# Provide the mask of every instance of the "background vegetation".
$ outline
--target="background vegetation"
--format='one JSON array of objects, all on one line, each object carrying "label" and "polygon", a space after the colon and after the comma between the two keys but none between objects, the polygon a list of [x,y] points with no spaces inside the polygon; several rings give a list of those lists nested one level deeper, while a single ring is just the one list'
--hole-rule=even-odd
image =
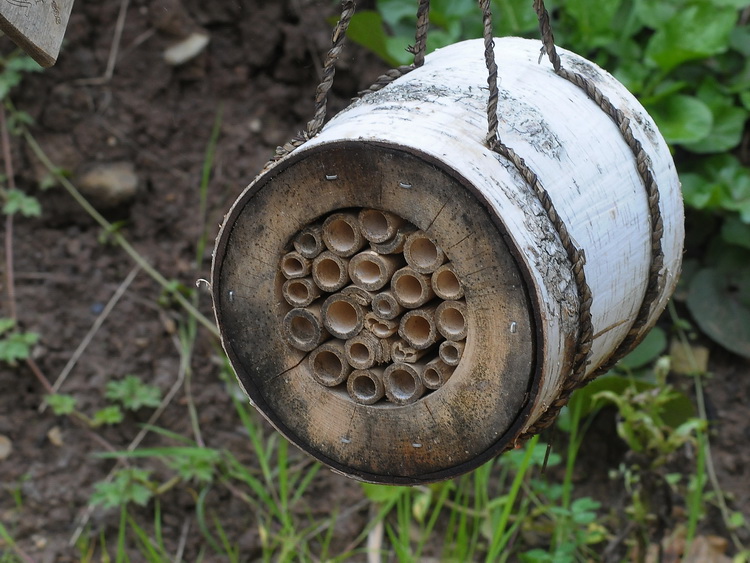
[{"label": "background vegetation", "polygon": [[[309,490],[321,467],[289,450],[286,442],[268,431],[237,391],[226,362],[221,372],[254,451],[256,464],[244,464],[230,451],[207,447],[189,396],[191,354],[199,325],[212,326],[196,309],[197,292],[167,279],[147,265],[115,226],[87,205],[65,173],[48,160],[30,132],[30,118],[12,106],[12,90],[35,65],[18,54],[1,61],[0,94],[4,105],[3,132],[17,135],[49,168],[49,185],[61,185],[102,225],[106,241],[123,246],[164,289],[164,304],[180,306],[185,312],[176,330],[185,369],[180,389],[186,385],[192,434],[187,437],[149,423],[142,428],[173,445],[154,448],[141,447],[143,435],[135,436],[127,450],[98,454],[121,461],[106,479],[95,485],[90,505],[119,512],[119,527],[110,534],[81,530],[76,544],[81,560],[174,560],[162,536],[161,500],[169,490],[182,486],[194,497],[197,521],[205,542],[204,555],[231,561],[245,560],[236,543],[225,531],[221,515],[206,511],[206,498],[213,489],[225,489],[255,514],[265,560],[341,561],[378,552],[400,561],[420,561],[428,555],[445,561],[548,561],[651,560],[667,551],[675,557],[693,553],[710,513],[720,517],[708,527],[730,539],[734,562],[750,561],[746,545],[748,513],[728,503],[713,470],[703,386],[709,376],[706,361],[695,344],[703,334],[731,352],[750,358],[750,98],[750,2],[739,0],[570,0],[550,4],[557,44],[597,62],[624,83],[651,113],[675,154],[687,208],[687,251],[681,287],[665,318],[640,347],[609,374],[576,393],[556,424],[557,437],[549,433],[459,479],[429,486],[410,488],[363,485],[364,500],[321,519],[308,510]],[[616,411],[616,430],[630,452],[611,476],[611,489],[624,492],[620,505],[577,491],[574,477],[581,445],[598,411]],[[164,393],[133,375],[106,385],[106,406],[91,413],[79,408],[75,396],[49,392],[45,403],[59,416],[71,417],[92,430],[122,422],[125,412],[164,408],[177,390]],[[416,2],[378,0],[375,10],[359,12],[352,22],[349,36],[393,65],[410,63],[406,47],[413,42]],[[481,17],[474,0],[432,0],[429,50],[481,34]],[[494,1],[496,35],[537,36],[537,21],[530,2]],[[0,360],[11,368],[28,359],[39,335],[19,330],[13,316],[0,320]],[[4,176],[0,196],[5,217],[39,215],[43,202],[14,187],[12,176]],[[330,552],[332,529],[352,511],[369,511],[369,524],[342,552]],[[0,561],[29,560],[14,541],[12,527],[0,526]],[[201,191],[205,200],[221,118],[220,111],[207,146]],[[22,494],[11,491],[18,511],[23,509]],[[198,258],[208,241],[196,241]],[[155,461],[162,465],[158,475],[152,470]],[[680,511],[662,511],[674,504]]]}]

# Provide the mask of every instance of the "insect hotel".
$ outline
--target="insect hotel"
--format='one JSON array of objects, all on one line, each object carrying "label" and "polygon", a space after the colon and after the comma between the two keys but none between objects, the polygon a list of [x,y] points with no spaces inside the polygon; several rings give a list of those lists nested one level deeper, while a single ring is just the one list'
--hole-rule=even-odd
[{"label": "insect hotel", "polygon": [[[420,5],[415,64],[395,70],[322,127],[326,95],[353,2],[346,2],[317,96],[318,110],[305,135],[286,147],[242,193],[226,216],[215,249],[212,278],[215,313],[227,354],[250,401],[286,438],[336,471],[367,482],[414,484],[449,478],[472,469],[551,424],[573,390],[605,371],[646,336],[673,291],[680,268],[683,236],[683,213],[679,182],[670,153],[653,120],[621,84],[593,63],[554,46],[544,7],[538,2],[543,41],[487,36],[449,46],[423,57],[427,12],[424,0]],[[481,2],[489,27],[489,3]],[[540,59],[542,46],[550,59]]]}]

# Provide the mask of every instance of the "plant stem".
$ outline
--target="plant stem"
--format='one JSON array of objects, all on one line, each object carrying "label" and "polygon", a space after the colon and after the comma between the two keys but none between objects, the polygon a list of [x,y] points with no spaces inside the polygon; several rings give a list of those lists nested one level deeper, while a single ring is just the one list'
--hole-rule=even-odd
[{"label": "plant stem", "polygon": [[[703,460],[716,500],[719,509],[725,526],[735,547],[738,552],[743,552],[745,548],[734,531],[730,528],[730,514],[716,472],[712,457],[710,440],[707,431],[703,431],[703,439],[698,439],[698,447],[703,449]],[[689,361],[693,372],[696,400],[699,417],[708,423],[703,386],[701,378],[702,374],[691,348],[687,337],[679,322],[680,318],[671,299],[668,305],[669,314],[673,323],[677,328],[678,336]]]},{"label": "plant stem", "polygon": [[[10,318],[17,322],[17,314],[15,298],[14,267],[13,238],[13,213],[6,214],[5,227],[5,253],[6,273],[9,314]],[[0,133],[2,140],[2,151],[5,167],[5,173],[7,180],[9,191],[15,189],[14,171],[13,169],[9,135],[8,135],[5,109],[4,105],[0,104]]]}]

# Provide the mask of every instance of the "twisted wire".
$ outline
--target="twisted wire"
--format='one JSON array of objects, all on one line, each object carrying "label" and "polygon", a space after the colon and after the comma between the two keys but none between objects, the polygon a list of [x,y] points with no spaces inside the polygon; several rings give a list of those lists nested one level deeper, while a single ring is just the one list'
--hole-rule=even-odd
[{"label": "twisted wire", "polygon": [[311,138],[319,133],[323,126],[327,109],[327,97],[333,83],[336,70],[335,65],[343,48],[348,27],[352,17],[356,10],[356,2],[352,0],[343,0],[341,16],[332,33],[332,46],[327,55],[323,69],[323,77],[316,90],[315,101],[315,109],[313,118],[308,122],[306,130],[306,138]]},{"label": "twisted wire", "polygon": [[426,52],[427,37],[429,28],[429,18],[430,0],[420,0],[417,13],[417,20],[415,36],[415,45],[408,50],[414,55],[413,67],[418,68],[423,65]]}]

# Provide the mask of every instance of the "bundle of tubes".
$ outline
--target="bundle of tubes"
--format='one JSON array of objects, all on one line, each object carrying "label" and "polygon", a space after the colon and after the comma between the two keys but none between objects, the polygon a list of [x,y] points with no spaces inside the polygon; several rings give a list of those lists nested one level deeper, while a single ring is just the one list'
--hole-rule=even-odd
[{"label": "bundle of tubes", "polygon": [[463,288],[443,250],[423,232],[402,218],[389,212],[372,209],[331,213],[322,223],[307,226],[292,240],[294,249],[280,259],[280,272],[286,280],[282,287],[283,297],[292,308],[283,319],[284,336],[290,346],[309,353],[307,358],[310,374],[319,384],[329,387],[345,386],[353,401],[369,405],[385,400],[398,405],[410,404],[446,383],[461,360],[467,334],[467,319]]}]

